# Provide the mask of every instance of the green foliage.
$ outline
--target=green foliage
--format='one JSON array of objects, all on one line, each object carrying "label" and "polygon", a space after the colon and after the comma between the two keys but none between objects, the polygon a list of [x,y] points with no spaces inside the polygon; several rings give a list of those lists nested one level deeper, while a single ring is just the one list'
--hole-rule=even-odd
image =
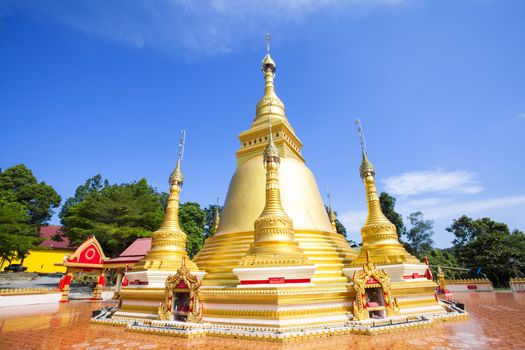
[{"label": "green foliage", "polygon": [[204,229],[204,239],[206,239],[214,235],[215,232],[211,232],[214,230],[212,230],[215,224],[215,208],[218,208],[219,214],[220,216],[222,213],[223,208],[222,206],[214,205],[210,205],[204,209],[206,217],[206,221]]},{"label": "green foliage", "polygon": [[159,227],[164,217],[164,212],[160,194],[147,184],[146,180],[142,179],[137,182],[111,185],[98,174],[77,188],[74,197],[68,199],[61,212],[60,217],[64,226],[63,232],[70,240],[72,245],[79,245],[88,237],[92,235],[96,236],[106,254],[112,257],[116,256],[120,253],[136,239],[140,237],[149,237],[153,231]]},{"label": "green foliage", "polygon": [[453,242],[455,255],[458,261],[462,266],[474,269],[481,268],[481,273],[486,275],[497,287],[505,286],[510,278],[522,276],[525,272],[525,235],[522,231],[515,230],[511,232],[506,224],[496,222],[488,218],[483,218],[474,220],[466,216],[462,216],[452,222],[454,223],[446,230],[454,234],[455,238]]},{"label": "green foliage", "polygon": [[179,214],[179,220],[181,228],[187,235],[187,239],[186,250],[191,259],[202,247],[203,243],[203,235],[206,223],[206,212],[202,209],[198,203],[191,202],[187,202],[180,205]]},{"label": "green foliage", "polygon": [[48,221],[53,214],[53,208],[56,208],[60,205],[61,199],[57,192],[49,185],[44,182],[38,182],[31,170],[24,165],[20,164],[9,168],[2,172],[0,170],[0,197],[12,202],[16,202],[22,204],[26,209],[29,217],[28,224],[37,225],[41,225]]},{"label": "green foliage", "polygon": [[17,165],[0,172],[0,261],[19,259],[24,259],[30,250],[35,248],[42,240],[39,236],[38,226],[44,224],[53,214],[52,208],[56,208],[60,204],[61,198],[52,187],[42,182],[38,182],[31,171],[23,165]]},{"label": "green foliage", "polygon": [[395,207],[396,199],[385,192],[381,192],[379,199],[380,201],[381,209],[383,213],[396,227],[397,233],[401,241],[403,236],[406,232],[405,227],[403,221],[402,215],[401,215],[395,211]]},{"label": "green foliage", "polygon": [[2,262],[6,260],[10,262],[15,259],[24,259],[27,255],[30,249],[32,249],[42,241],[39,237],[37,226],[28,224],[29,216],[25,207],[21,204],[16,202],[12,202],[0,197],[0,258]]},{"label": "green foliage", "polygon": [[437,248],[425,253],[429,260],[429,264],[432,266],[431,269],[434,276],[437,276],[437,265],[441,266],[444,274],[447,279],[453,279],[457,278],[464,273],[458,269],[459,265],[454,255],[452,248],[440,249]]},{"label": "green foliage", "polygon": [[434,243],[432,239],[433,231],[433,221],[429,220],[425,220],[423,214],[419,211],[409,215],[408,218],[412,227],[406,231],[406,239],[405,246],[410,253],[421,259],[431,251]]}]

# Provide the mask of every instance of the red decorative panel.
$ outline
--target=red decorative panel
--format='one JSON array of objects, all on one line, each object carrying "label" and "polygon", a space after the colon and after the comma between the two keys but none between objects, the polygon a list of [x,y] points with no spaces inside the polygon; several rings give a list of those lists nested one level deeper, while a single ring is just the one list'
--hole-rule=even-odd
[{"label": "red decorative panel", "polygon": [[470,290],[477,290],[477,286],[475,285],[469,285],[466,287]]},{"label": "red decorative panel", "polygon": [[68,262],[76,263],[91,264],[102,264],[103,262],[101,253],[98,248],[95,244],[92,243],[82,249],[79,254],[75,254],[76,256],[72,259],[68,259]]},{"label": "red decorative panel", "polygon": [[285,282],[285,278],[283,277],[272,277],[268,279],[268,283],[271,284],[284,284]]},{"label": "red decorative panel", "polygon": [[309,279],[288,279],[280,278],[276,281],[271,282],[271,280],[276,278],[270,278],[266,280],[246,280],[240,281],[241,286],[242,285],[257,284],[274,284],[295,283],[309,283],[312,281]]},{"label": "red decorative panel", "polygon": [[175,287],[178,289],[188,289],[187,285],[182,281],[180,281],[178,285]]}]

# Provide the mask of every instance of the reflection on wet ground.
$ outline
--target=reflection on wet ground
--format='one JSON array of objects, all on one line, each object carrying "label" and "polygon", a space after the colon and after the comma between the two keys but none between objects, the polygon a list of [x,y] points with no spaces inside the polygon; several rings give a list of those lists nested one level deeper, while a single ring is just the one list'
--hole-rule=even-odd
[{"label": "reflection on wet ground", "polygon": [[295,349],[305,350],[316,349],[350,349],[354,350],[367,349],[413,349],[436,350],[459,349],[525,349],[525,340],[521,317],[525,314],[525,294],[499,293],[455,293],[454,299],[465,303],[472,320],[438,324],[428,329],[381,336],[364,336],[354,335],[324,338],[308,342],[281,344],[222,338],[207,338],[191,340],[162,336],[148,335],[126,332],[121,328],[89,324],[91,310],[100,308],[103,304],[78,301],[57,305],[40,305],[0,309],[0,349],[88,349],[92,350],[139,349],[244,349],[256,350]]}]

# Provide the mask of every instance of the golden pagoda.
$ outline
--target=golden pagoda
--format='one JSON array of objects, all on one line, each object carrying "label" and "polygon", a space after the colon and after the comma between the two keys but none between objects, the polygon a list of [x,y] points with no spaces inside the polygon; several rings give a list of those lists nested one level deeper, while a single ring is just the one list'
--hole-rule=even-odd
[{"label": "golden pagoda", "polygon": [[359,257],[342,236],[336,232],[336,219],[330,202],[328,216],[314,177],[306,166],[301,151],[302,145],[286,116],[284,105],[275,92],[274,81],[276,64],[270,55],[269,40],[267,35],[267,52],[262,62],[265,85],[264,93],[257,105],[255,116],[250,129],[239,134],[240,148],[237,152],[237,168],[232,178],[220,220],[216,207],[213,231],[191,263],[184,251],[186,236],[178,224],[178,201],[183,179],[180,167],[183,154],[180,150],[177,166],[170,179],[170,199],[164,224],[153,236],[152,248],[135,269],[125,275],[131,283],[122,289],[119,309],[96,316],[93,322],[125,325],[127,330],[187,337],[210,335],[261,340],[284,341],[352,333],[367,334],[383,334],[398,330],[423,327],[437,320],[466,317],[464,311],[443,305],[434,293],[437,286],[426,274],[428,267],[409,254],[399,242],[395,227],[382,213],[375,184],[375,171],[367,155],[361,128],[359,123],[362,149],[361,177],[365,185],[368,210],[368,217],[361,231],[363,244]]},{"label": "golden pagoda", "polygon": [[206,241],[202,249],[193,259],[200,269],[206,271],[206,276],[203,282],[204,286],[236,286],[239,281],[233,270],[245,256],[254,240],[254,223],[265,207],[265,187],[256,185],[265,183],[266,173],[263,158],[263,154],[269,140],[268,125],[270,117],[273,142],[280,159],[279,172],[280,194],[283,208],[293,223],[295,240],[306,256],[316,267],[312,280],[314,284],[343,284],[348,281],[342,272],[342,268],[349,265],[357,255],[342,236],[334,232],[327,214],[313,174],[307,167],[301,153],[302,145],[286,116],[284,105],[275,92],[274,80],[276,65],[270,54],[269,45],[262,63],[262,70],[265,82],[264,94],[257,104],[255,116],[250,129],[239,134],[240,148],[237,152],[237,168],[231,180],[217,232]]},{"label": "golden pagoda", "polygon": [[170,190],[164,221],[159,229],[152,234],[151,250],[135,265],[131,271],[124,274],[129,284],[120,290],[121,304],[119,309],[115,314],[114,318],[148,318],[153,319],[157,318],[158,303],[149,301],[145,304],[144,299],[161,299],[167,277],[183,266],[201,279],[204,274],[188,257],[186,249],[187,234],[180,228],[179,219],[179,196],[183,185],[184,179],[181,168],[185,134],[182,130],[179,145],[179,154],[176,166],[169,178]]},{"label": "golden pagoda", "polygon": [[363,269],[370,271],[379,271],[384,273],[392,287],[392,298],[396,300],[401,315],[418,315],[431,314],[436,315],[445,314],[446,310],[439,302],[435,293],[436,285],[432,280],[427,278],[427,271],[429,267],[407,252],[405,248],[399,241],[395,225],[388,220],[382,211],[375,183],[375,170],[367,155],[362,128],[360,121],[356,120],[361,143],[362,159],[359,172],[365,186],[368,213],[367,218],[361,230],[362,240],[362,245],[359,257],[352,261],[351,266],[343,269],[344,273],[351,279],[356,290],[356,274],[362,274]]}]

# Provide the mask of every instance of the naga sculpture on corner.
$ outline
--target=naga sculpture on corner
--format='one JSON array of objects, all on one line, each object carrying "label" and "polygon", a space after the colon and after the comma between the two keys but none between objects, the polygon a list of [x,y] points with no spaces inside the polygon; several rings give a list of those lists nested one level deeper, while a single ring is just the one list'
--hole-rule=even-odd
[{"label": "naga sculpture on corner", "polygon": [[391,287],[390,283],[390,279],[387,273],[383,270],[379,271],[373,262],[370,261],[368,250],[367,253],[367,262],[363,264],[363,269],[354,273],[352,279],[354,283],[355,296],[355,300],[353,304],[353,311],[354,319],[359,320],[370,319],[369,312],[370,304],[367,299],[367,295],[366,288],[378,286],[382,289],[382,298],[383,305],[377,305],[380,307],[384,307],[386,313],[386,317],[396,316],[399,315],[399,309],[396,298],[392,298],[390,291]]},{"label": "naga sculpture on corner", "polygon": [[190,270],[184,264],[178,269],[176,274],[168,276],[165,283],[165,300],[160,304],[158,312],[160,319],[166,321],[174,319],[171,317],[178,313],[174,308],[174,303],[177,304],[177,297],[175,294],[189,293],[188,304],[181,312],[186,315],[185,321],[197,323],[201,321],[203,316],[202,307],[200,300],[200,289],[201,283],[197,275],[191,274]]}]

